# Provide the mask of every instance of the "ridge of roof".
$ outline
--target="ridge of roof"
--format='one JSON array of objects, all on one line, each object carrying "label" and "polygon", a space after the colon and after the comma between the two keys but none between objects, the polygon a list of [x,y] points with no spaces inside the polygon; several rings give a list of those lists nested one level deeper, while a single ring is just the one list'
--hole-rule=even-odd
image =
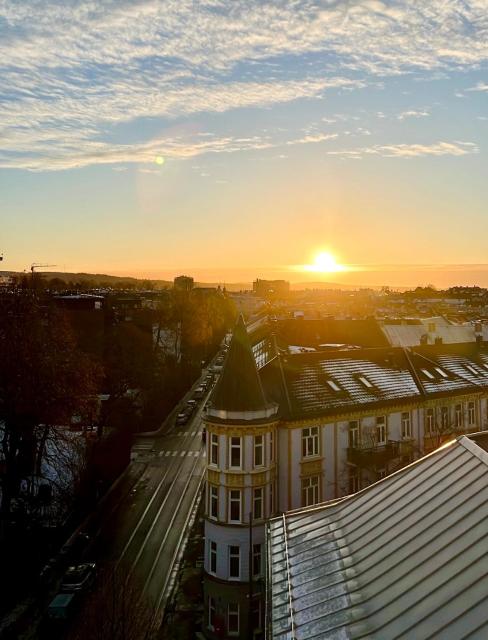
[{"label": "ridge of roof", "polygon": [[221,374],[210,398],[212,409],[233,412],[259,411],[268,407],[252,350],[249,338],[242,314],[237,321],[229,348],[226,356]]}]

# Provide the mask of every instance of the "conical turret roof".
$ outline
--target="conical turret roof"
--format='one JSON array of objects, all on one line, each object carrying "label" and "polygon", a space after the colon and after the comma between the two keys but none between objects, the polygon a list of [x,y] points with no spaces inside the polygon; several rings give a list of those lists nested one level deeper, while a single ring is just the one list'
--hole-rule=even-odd
[{"label": "conical turret roof", "polygon": [[241,314],[236,325],[227,355],[224,364],[222,372],[211,397],[211,404],[212,410],[220,410],[228,412],[253,412],[265,409],[270,406],[266,401],[245,324]]}]

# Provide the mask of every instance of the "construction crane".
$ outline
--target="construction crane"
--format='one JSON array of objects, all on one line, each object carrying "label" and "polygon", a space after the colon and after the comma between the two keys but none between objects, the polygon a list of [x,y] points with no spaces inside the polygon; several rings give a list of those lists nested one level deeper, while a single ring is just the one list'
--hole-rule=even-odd
[{"label": "construction crane", "polygon": [[34,273],[36,268],[41,268],[55,267],[58,265],[46,264],[36,263],[32,263],[30,269],[33,276]]}]

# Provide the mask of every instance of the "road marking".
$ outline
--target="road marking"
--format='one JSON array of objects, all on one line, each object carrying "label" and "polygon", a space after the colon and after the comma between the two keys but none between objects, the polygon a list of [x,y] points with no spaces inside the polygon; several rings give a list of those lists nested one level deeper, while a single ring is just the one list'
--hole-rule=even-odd
[{"label": "road marking", "polygon": [[205,450],[204,450],[202,455],[205,459],[206,455],[207,455]]},{"label": "road marking", "polygon": [[165,457],[168,457],[169,456],[171,452],[169,450],[165,452]]},{"label": "road marking", "polygon": [[197,433],[196,431],[193,431],[191,434],[192,437],[195,437]]},{"label": "road marking", "polygon": [[186,451],[181,451],[180,457],[184,457],[186,455]]},{"label": "road marking", "polygon": [[176,450],[172,452],[172,457],[175,457],[176,456],[178,452]]}]

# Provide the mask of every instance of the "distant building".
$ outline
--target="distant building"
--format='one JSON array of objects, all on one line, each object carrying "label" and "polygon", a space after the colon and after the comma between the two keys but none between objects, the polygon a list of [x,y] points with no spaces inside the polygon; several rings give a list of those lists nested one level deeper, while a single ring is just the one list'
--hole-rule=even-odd
[{"label": "distant building", "polygon": [[[207,434],[207,450],[204,581],[205,607],[204,631],[209,639],[264,637],[264,592],[265,521],[284,512],[340,498],[358,491],[401,468],[455,436],[488,429],[488,347],[483,343],[418,345],[412,348],[376,346],[351,349],[339,344],[325,350],[289,352],[275,334],[277,323],[255,322],[250,335],[241,317],[235,330],[221,376],[213,392],[205,419]],[[290,321],[298,329],[308,321]],[[323,342],[324,334],[315,337]]]},{"label": "distant building", "polygon": [[194,284],[194,279],[191,277],[183,275],[174,278],[174,288],[178,290],[185,291],[192,291]]},{"label": "distant building", "polygon": [[253,291],[257,296],[265,298],[274,298],[287,297],[290,291],[290,282],[283,280],[264,280],[258,279],[253,282]]}]

